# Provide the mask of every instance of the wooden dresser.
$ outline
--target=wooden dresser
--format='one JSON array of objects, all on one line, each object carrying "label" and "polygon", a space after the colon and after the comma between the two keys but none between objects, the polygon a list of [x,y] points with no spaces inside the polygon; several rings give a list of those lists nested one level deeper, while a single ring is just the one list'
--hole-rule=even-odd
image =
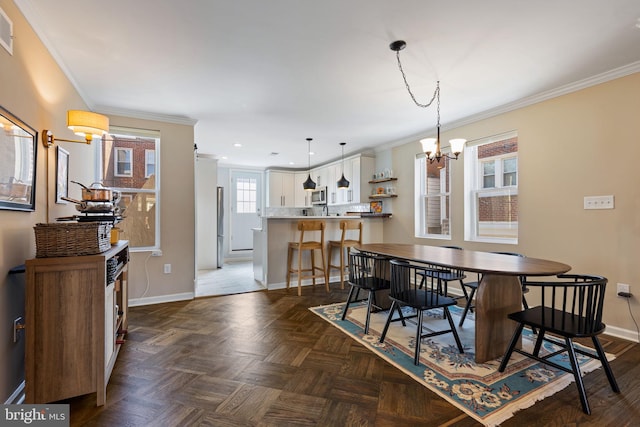
[{"label": "wooden dresser", "polygon": [[128,298],[127,293],[127,276],[129,257],[128,241],[120,241],[105,252],[95,255],[81,256],[37,258],[26,261],[26,354],[25,373],[26,403],[46,403],[95,392],[97,406],[105,405],[106,387],[127,329]]}]

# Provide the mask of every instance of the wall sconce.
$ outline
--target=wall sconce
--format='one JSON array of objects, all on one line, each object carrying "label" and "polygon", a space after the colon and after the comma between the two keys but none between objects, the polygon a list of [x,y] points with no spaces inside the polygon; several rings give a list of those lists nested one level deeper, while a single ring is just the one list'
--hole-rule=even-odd
[{"label": "wall sconce", "polygon": [[103,115],[87,111],[77,110],[68,110],[67,115],[67,126],[77,135],[85,137],[84,141],[55,138],[53,134],[48,130],[43,130],[42,135],[42,140],[45,147],[48,148],[53,145],[55,141],[64,142],[85,143],[90,144],[94,137],[100,138],[109,131],[109,118]]}]

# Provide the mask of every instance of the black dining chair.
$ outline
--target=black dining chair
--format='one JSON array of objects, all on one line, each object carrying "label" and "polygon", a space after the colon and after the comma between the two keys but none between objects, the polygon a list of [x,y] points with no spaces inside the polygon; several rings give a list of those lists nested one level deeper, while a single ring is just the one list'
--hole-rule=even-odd
[{"label": "black dining chair", "polygon": [[[420,287],[422,287],[427,279],[438,282],[439,291],[444,295],[448,295],[448,283],[450,282],[459,281],[465,299],[468,299],[467,292],[463,285],[464,285],[463,281],[466,277],[463,271],[458,269],[436,266],[431,266],[423,272],[420,273],[421,278]],[[459,250],[463,250],[463,248],[456,246],[441,246],[444,248]]]},{"label": "black dining chair", "polygon": [[[422,338],[452,333],[460,353],[464,353],[464,351],[448,307],[456,305],[456,300],[441,294],[439,291],[437,281],[427,281],[420,286],[421,278],[425,277],[429,267],[415,265],[403,260],[390,260],[390,298],[392,302],[386,322],[379,341],[383,344],[391,321],[401,321],[406,326],[405,319],[417,317],[417,323],[414,364],[418,366]],[[423,312],[437,308],[442,309],[450,327],[449,329],[423,334]],[[407,306],[414,308],[416,312],[409,316],[404,316],[400,307]],[[392,319],[395,312],[400,316],[396,319]]]},{"label": "black dining chair", "polygon": [[345,320],[350,304],[363,301],[365,299],[358,299],[360,290],[367,291],[367,310],[364,333],[368,334],[370,322],[370,315],[373,309],[380,309],[376,301],[376,292],[390,289],[389,272],[389,259],[383,256],[365,253],[349,253],[348,276],[348,283],[350,286],[350,290],[342,315],[342,320]]},{"label": "black dining chair", "polygon": [[[467,315],[469,311],[473,311],[474,306],[473,301],[481,279],[481,275],[478,274],[477,280],[472,282],[463,282],[462,287],[468,289],[468,292],[464,292],[466,303],[464,310],[458,326],[462,327]],[[522,289],[522,304],[525,309],[529,308],[525,295],[529,290],[527,287],[526,276],[519,276]],[[491,252],[497,254],[521,257],[525,257],[524,255],[513,252]],[[532,332],[536,333],[535,328]]]},{"label": "black dining chair", "polygon": [[[514,351],[565,372],[573,374],[578,390],[583,411],[587,414],[591,413],[576,354],[577,353],[600,361],[613,391],[619,393],[620,391],[601,344],[597,336],[605,330],[605,325],[602,321],[602,316],[607,279],[601,276],[570,274],[557,275],[558,281],[528,281],[528,287],[539,289],[540,305],[507,315],[510,319],[518,323],[507,350],[499,367],[499,372],[504,372],[511,356]],[[532,353],[516,348],[525,325],[539,330]],[[591,337],[596,354],[574,347],[573,338]],[[551,357],[567,351],[571,369],[550,360]],[[541,354],[543,341],[551,342],[561,349],[546,354]],[[558,337],[565,338],[562,342]],[[548,333],[555,335],[549,337]]]}]

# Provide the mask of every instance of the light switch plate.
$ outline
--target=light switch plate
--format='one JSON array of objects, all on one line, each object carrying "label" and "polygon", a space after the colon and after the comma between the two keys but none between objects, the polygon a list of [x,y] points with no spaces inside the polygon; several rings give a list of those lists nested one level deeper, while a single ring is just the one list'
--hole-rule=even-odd
[{"label": "light switch plate", "polygon": [[614,209],[614,195],[606,195],[604,196],[584,196],[584,210],[591,209]]}]

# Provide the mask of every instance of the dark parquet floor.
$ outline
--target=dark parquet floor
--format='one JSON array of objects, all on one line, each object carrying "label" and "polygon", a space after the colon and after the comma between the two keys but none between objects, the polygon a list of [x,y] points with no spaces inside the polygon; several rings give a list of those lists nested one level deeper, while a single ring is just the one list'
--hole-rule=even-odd
[{"label": "dark parquet floor", "polygon": [[[477,422],[309,311],[308,307],[346,300],[347,293],[334,286],[330,295],[320,286],[303,288],[303,297],[297,297],[295,289],[203,298],[190,301],[135,307],[130,310],[129,333],[119,356],[107,390],[107,403],[102,407],[95,407],[95,394],[70,399],[72,426],[416,426],[476,426]],[[593,415],[582,414],[574,385],[520,412],[502,425],[507,426],[623,426],[640,425],[640,346],[618,339],[604,338],[605,349],[618,355],[612,366],[622,391],[621,395],[612,392],[601,369],[589,374],[585,380]]]}]

